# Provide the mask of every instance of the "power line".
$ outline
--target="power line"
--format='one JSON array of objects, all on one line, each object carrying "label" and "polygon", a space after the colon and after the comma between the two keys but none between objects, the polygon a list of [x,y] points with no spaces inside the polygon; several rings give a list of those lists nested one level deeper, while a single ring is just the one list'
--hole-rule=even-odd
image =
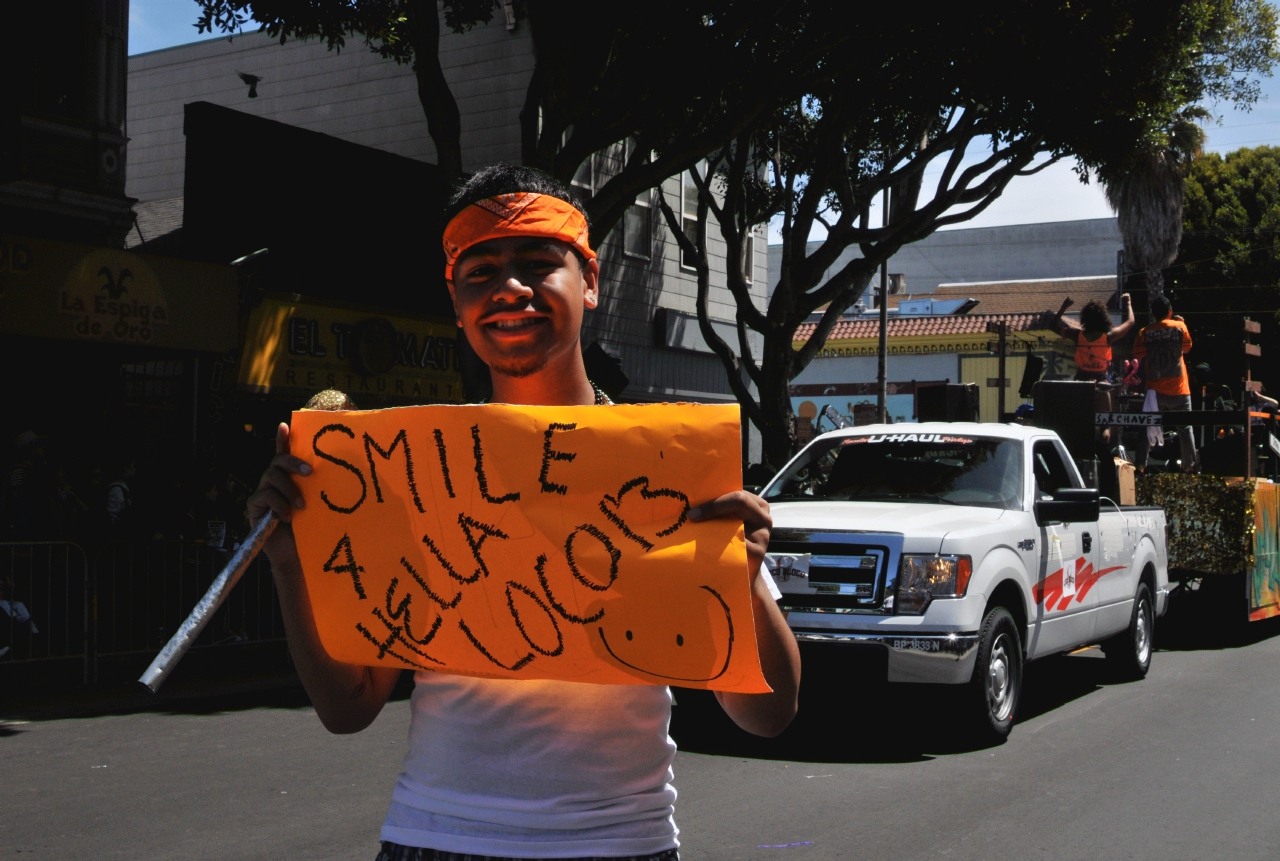
[{"label": "power line", "polygon": [[[1219,254],[1211,257],[1175,263],[1165,267],[1161,267],[1145,270],[1128,270],[1125,275],[1143,275],[1154,272],[1164,272],[1174,268],[1189,266],[1198,263],[1218,260]],[[1253,248],[1239,249],[1232,251],[1233,254],[1250,253],[1257,251],[1267,251],[1280,249],[1280,243],[1267,246],[1261,246]]]},{"label": "power line", "polygon": [[1275,143],[1280,142],[1280,139],[1274,138],[1268,138],[1266,139],[1261,139],[1241,141],[1232,141],[1216,144],[1216,146],[1226,146],[1237,147],[1252,144]]}]

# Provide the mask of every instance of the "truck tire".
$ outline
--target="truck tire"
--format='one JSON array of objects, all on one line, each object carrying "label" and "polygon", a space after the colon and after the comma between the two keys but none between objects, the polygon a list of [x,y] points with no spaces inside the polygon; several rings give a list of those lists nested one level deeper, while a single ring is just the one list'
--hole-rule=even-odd
[{"label": "truck tire", "polygon": [[971,729],[975,741],[982,743],[1000,743],[1006,739],[1012,728],[1023,682],[1023,654],[1018,628],[1011,613],[1005,607],[993,607],[985,616],[981,629],[976,665],[966,693]]},{"label": "truck tire", "polygon": [[1126,631],[1104,642],[1102,648],[1107,659],[1121,678],[1129,680],[1139,680],[1145,677],[1150,667],[1153,648],[1154,622],[1154,611],[1150,590],[1146,583],[1142,581],[1137,588],[1130,623]]}]

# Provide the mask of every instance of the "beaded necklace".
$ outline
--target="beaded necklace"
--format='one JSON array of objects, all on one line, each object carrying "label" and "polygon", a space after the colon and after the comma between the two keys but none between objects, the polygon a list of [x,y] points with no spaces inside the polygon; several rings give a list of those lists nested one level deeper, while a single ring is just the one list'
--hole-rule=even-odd
[{"label": "beaded necklace", "polygon": [[[592,386],[594,393],[594,405],[598,406],[615,405],[613,401],[592,381]],[[479,405],[486,405],[490,403],[489,399],[484,399],[478,402]]]}]

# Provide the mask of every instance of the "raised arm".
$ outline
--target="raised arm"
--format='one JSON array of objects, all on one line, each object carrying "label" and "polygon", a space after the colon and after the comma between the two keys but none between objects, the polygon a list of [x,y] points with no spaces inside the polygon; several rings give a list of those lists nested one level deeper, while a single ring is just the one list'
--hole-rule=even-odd
[{"label": "raised arm", "polygon": [[756,735],[768,737],[777,736],[787,728],[797,712],[801,666],[799,649],[794,636],[759,573],[768,545],[772,524],[768,503],[754,494],[737,491],[696,507],[690,513],[690,518],[695,521],[719,518],[739,520],[744,523],[751,580],[755,631],[763,673],[773,692],[768,694],[743,694],[717,691],[716,696],[723,709],[739,727]]},{"label": "raised arm", "polygon": [[1055,328],[1062,336],[1066,337],[1070,331],[1081,331],[1082,327],[1074,321],[1068,320],[1063,316],[1074,303],[1070,297],[1066,297],[1063,301],[1059,309],[1053,316],[1053,320]]},{"label": "raised arm", "polygon": [[271,564],[291,655],[301,680],[323,725],[332,733],[356,733],[371,724],[387,701],[401,673],[398,669],[362,667],[338,662],[328,656],[319,639],[290,521],[294,511],[305,507],[305,502],[294,480],[295,475],[310,475],[311,467],[300,459],[289,454],[289,426],[282,423],[278,429],[275,456],[248,502],[248,512],[252,524],[273,510],[282,522],[264,547]]},{"label": "raised arm", "polygon": [[1122,310],[1125,315],[1125,319],[1111,330],[1108,334],[1109,341],[1113,342],[1119,340],[1128,334],[1135,324],[1135,317],[1132,305],[1130,294],[1124,293],[1122,296]]}]

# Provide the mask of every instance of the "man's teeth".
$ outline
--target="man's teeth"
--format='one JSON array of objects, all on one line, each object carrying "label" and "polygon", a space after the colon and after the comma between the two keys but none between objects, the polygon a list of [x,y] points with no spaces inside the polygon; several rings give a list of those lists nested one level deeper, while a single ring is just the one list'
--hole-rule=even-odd
[{"label": "man's teeth", "polygon": [[494,325],[498,328],[509,329],[519,328],[531,325],[537,322],[535,319],[508,319],[495,321]]}]

